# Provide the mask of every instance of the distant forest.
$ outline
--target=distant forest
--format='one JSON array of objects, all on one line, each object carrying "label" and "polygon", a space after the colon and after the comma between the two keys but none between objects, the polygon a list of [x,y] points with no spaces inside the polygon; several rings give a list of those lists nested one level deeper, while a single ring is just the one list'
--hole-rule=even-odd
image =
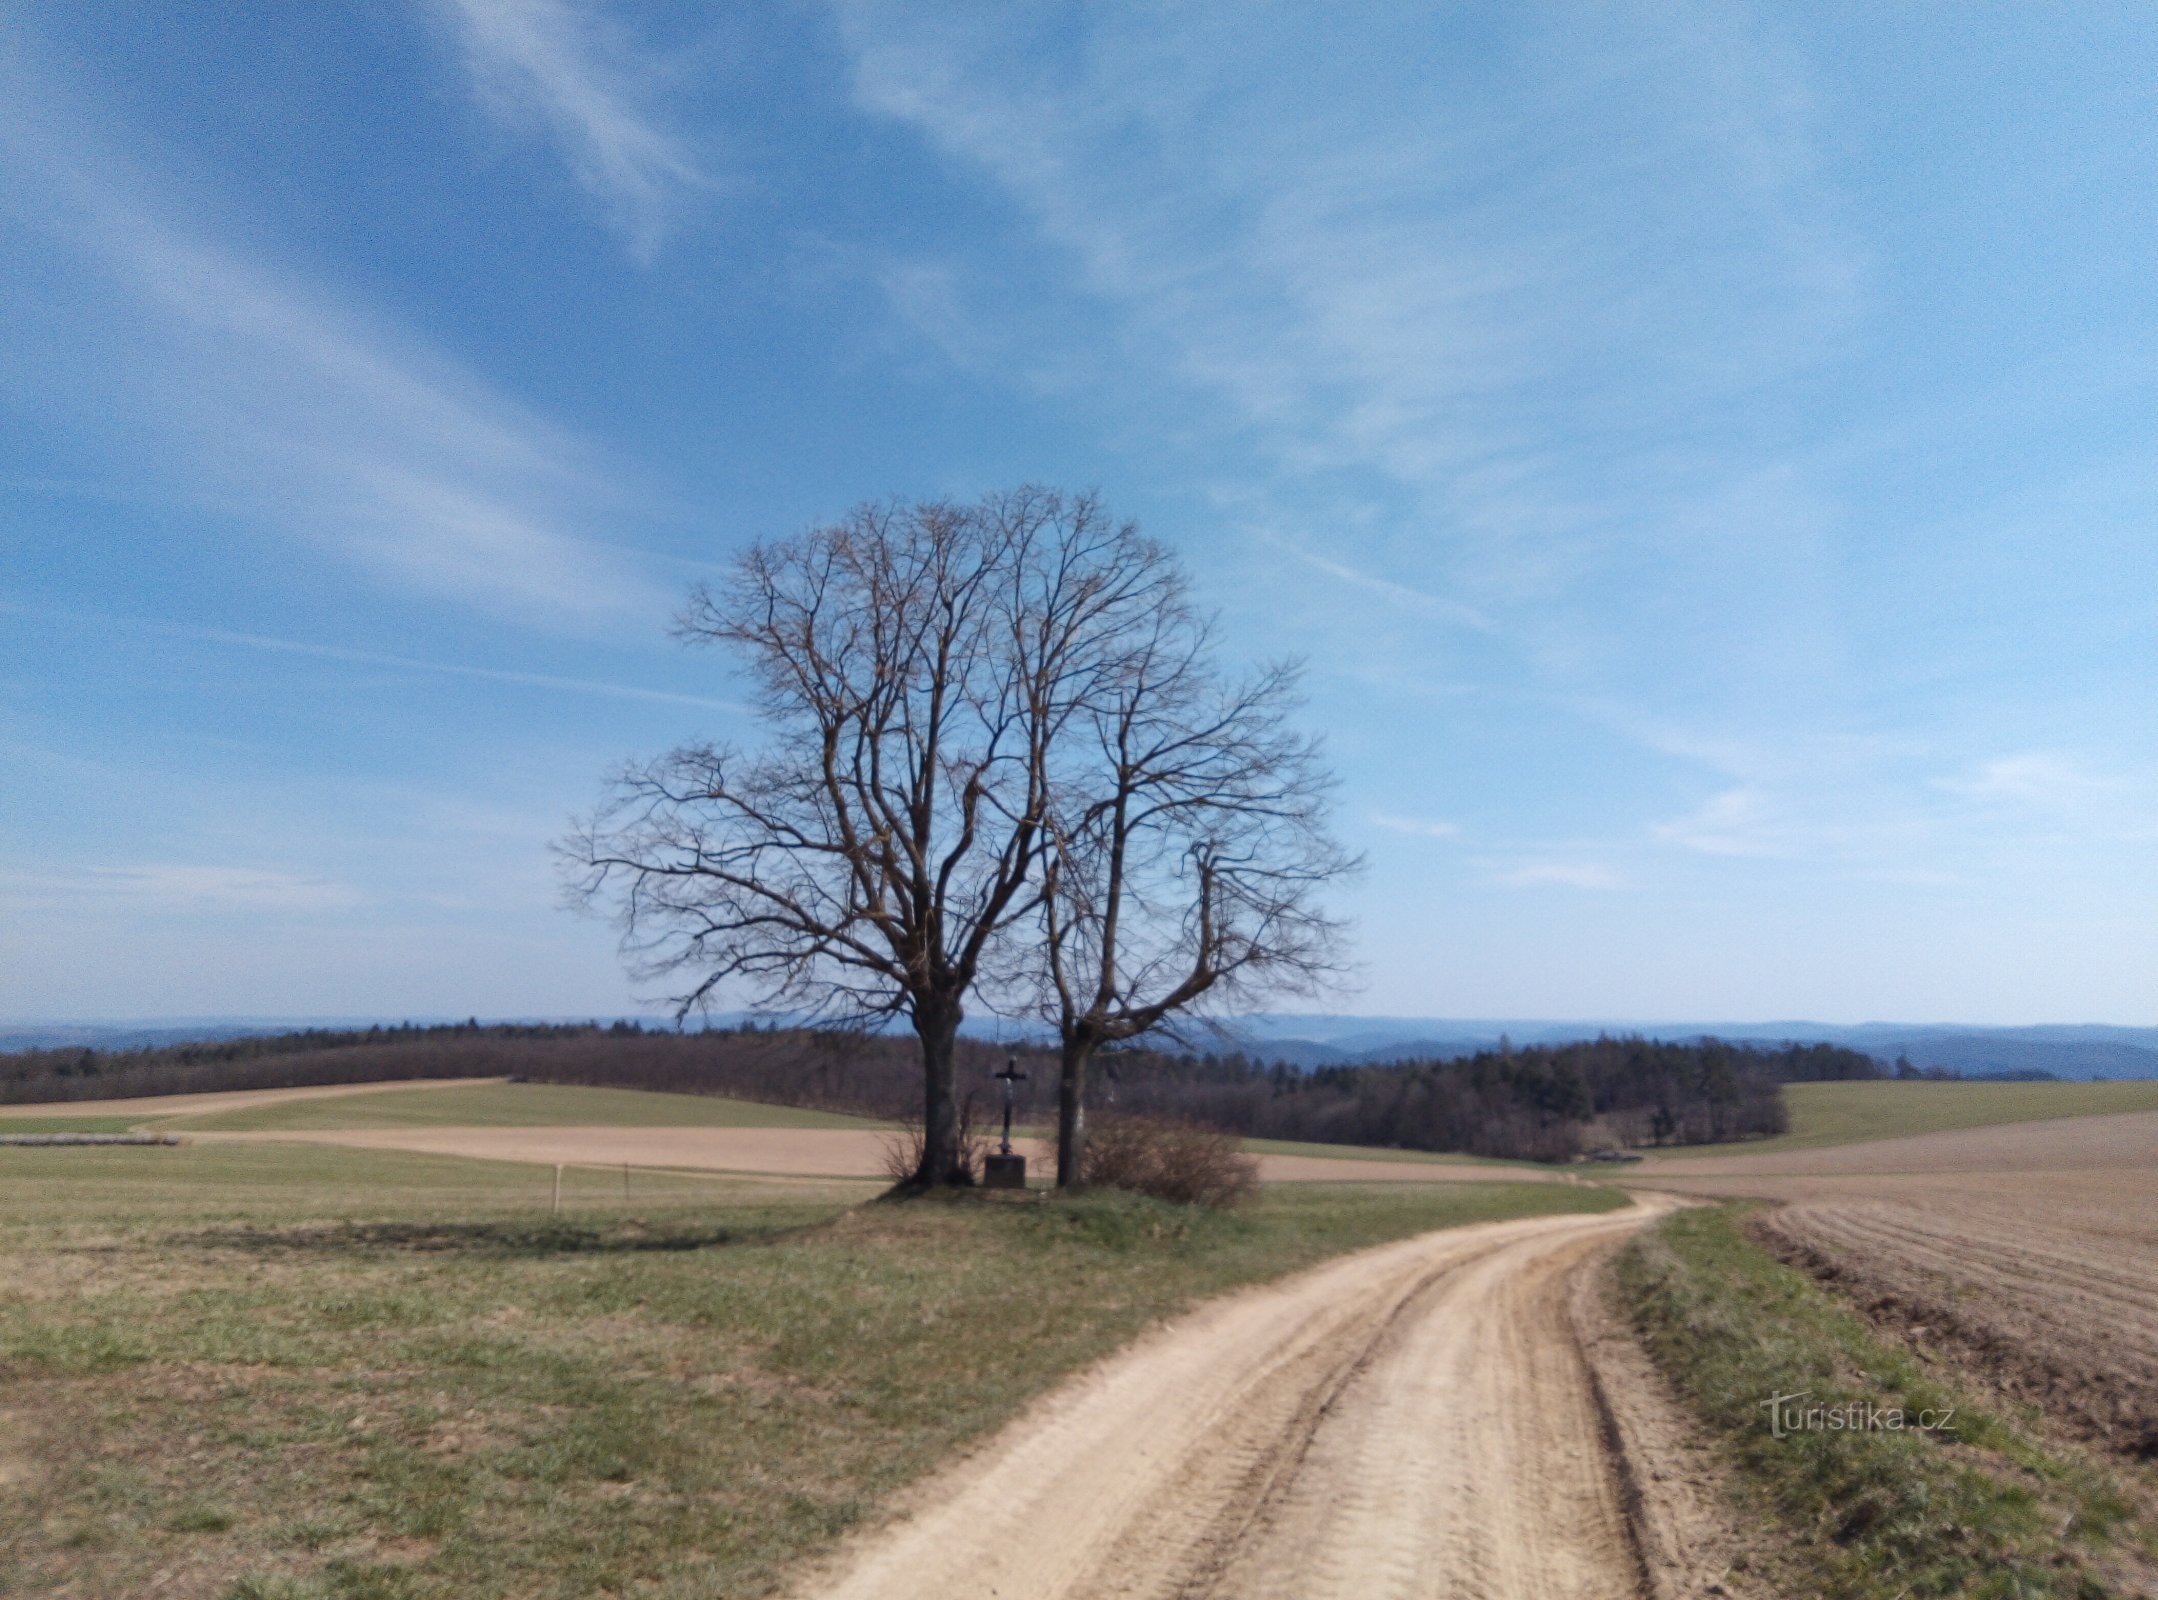
[{"label": "distant forest", "polygon": [[[1673,1043],[1628,1036],[1552,1046],[1489,1050],[1461,1059],[1299,1069],[1237,1055],[1194,1055],[1131,1047],[1101,1056],[1094,1099],[1124,1110],[1180,1117],[1246,1136],[1561,1161],[1598,1149],[1709,1142],[1775,1135],[1787,1128],[1782,1083],[1882,1077],[1883,1067],[1860,1052],[1824,1043],[1765,1048],[1713,1040]],[[750,1028],[677,1033],[636,1027],[473,1024],[306,1032],[122,1051],[66,1048],[0,1055],[0,1104],[433,1078],[513,1076],[534,1081],[708,1093],[887,1118],[904,1116],[919,1103],[919,1065],[910,1039],[847,1032]],[[1004,1047],[962,1038],[959,1087],[980,1123],[991,1118]],[[1040,1116],[1050,1103],[1056,1063],[1049,1051],[1019,1050],[1033,1095],[1023,1115]]]}]

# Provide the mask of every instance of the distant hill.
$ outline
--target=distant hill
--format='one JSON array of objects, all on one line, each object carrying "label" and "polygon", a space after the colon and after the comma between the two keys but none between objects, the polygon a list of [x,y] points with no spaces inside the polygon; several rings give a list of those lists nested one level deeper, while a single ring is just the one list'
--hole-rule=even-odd
[{"label": "distant hill", "polygon": [[1602,1021],[1556,1022],[1545,1019],[1454,1019],[1278,1013],[1257,1013],[1212,1024],[1212,1048],[1233,1049],[1303,1067],[1365,1063],[1412,1058],[1447,1059],[1497,1047],[1503,1038],[1517,1047],[1564,1044],[1611,1034],[1689,1043],[1706,1037],[1761,1043],[1830,1043],[1861,1051],[1886,1064],[1903,1054],[1920,1068],[1938,1067],[1965,1074],[2047,1072],[2066,1079],[2158,1079],[2158,1029],[2099,1025],[1996,1027],[1949,1024],[1862,1024]]}]

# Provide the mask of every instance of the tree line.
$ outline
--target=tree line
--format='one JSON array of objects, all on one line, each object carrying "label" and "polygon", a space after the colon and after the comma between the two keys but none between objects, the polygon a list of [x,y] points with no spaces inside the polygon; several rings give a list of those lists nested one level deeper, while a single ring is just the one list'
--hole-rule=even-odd
[{"label": "tree line", "polygon": [[[538,1082],[719,1095],[883,1118],[919,1114],[919,1072],[903,1040],[830,1030],[741,1028],[688,1031],[645,1028],[639,1024],[467,1024],[401,1025],[354,1030],[320,1030],[114,1051],[74,1047],[0,1054],[0,1103],[27,1103],[286,1088],[384,1081],[502,1077]],[[988,1044],[959,1040],[957,1059],[977,1097],[1005,1055]]]},{"label": "tree line", "polygon": [[[1883,1076],[1877,1061],[1841,1046],[1794,1044],[1770,1048],[1711,1040],[1677,1043],[1628,1036],[1561,1045],[1485,1051],[1465,1058],[1301,1069],[1237,1054],[1193,1054],[1129,1045],[1103,1053],[1088,1092],[1093,1106],[1171,1117],[1246,1136],[1563,1162],[1596,1148],[1698,1143],[1767,1136],[1786,1131],[1782,1083]],[[891,1119],[919,1114],[919,1058],[907,1038],[854,1031],[744,1028],[688,1032],[646,1030],[637,1025],[469,1025],[310,1032],[129,1051],[43,1050],[0,1057],[0,1102],[47,1101],[409,1079],[509,1076],[544,1082],[714,1094]],[[962,1036],[952,1053],[955,1108],[960,1120],[988,1121],[1007,1047]],[[1053,1110],[1060,1063],[1056,1049],[1029,1045],[1016,1050],[1033,1106]]]},{"label": "tree line", "polygon": [[1134,1110],[1183,1116],[1250,1137],[1371,1145],[1543,1161],[1568,1161],[1594,1149],[1716,1142],[1771,1136],[1787,1131],[1788,1115],[1780,1087],[1789,1082],[1881,1077],[1881,1065],[1857,1051],[1825,1044],[1760,1047],[1711,1039],[1683,1042],[1609,1036],[1577,1043],[1484,1051],[1463,1058],[1319,1067],[1307,1072],[1237,1056],[1152,1058],[1119,1075],[1118,1103]]}]

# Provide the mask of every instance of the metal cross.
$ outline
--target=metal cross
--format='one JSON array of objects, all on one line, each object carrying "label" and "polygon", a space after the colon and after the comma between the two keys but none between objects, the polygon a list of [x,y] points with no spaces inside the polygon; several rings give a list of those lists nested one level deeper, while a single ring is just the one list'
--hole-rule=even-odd
[{"label": "metal cross", "polygon": [[1008,1055],[1006,1069],[991,1075],[1003,1083],[1003,1124],[1000,1154],[1007,1156],[1012,1154],[1010,1136],[1012,1123],[1014,1090],[1016,1082],[1026,1080],[1028,1075],[1018,1069],[1015,1055]]}]

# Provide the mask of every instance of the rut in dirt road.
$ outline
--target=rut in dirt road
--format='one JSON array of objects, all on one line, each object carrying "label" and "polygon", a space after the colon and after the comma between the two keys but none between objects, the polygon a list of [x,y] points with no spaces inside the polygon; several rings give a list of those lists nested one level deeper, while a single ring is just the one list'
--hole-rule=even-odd
[{"label": "rut in dirt road", "polygon": [[1585,1355],[1572,1308],[1581,1271],[1666,1205],[1660,1200],[1606,1215],[1550,1217],[1448,1230],[1377,1248],[1201,1308],[1047,1398],[970,1459],[921,1487],[901,1521],[856,1540],[797,1593],[834,1600],[1050,1600],[1116,1596],[1144,1600],[1375,1600],[1440,1595],[1470,1600],[1627,1600],[1653,1591],[1614,1420]]}]

